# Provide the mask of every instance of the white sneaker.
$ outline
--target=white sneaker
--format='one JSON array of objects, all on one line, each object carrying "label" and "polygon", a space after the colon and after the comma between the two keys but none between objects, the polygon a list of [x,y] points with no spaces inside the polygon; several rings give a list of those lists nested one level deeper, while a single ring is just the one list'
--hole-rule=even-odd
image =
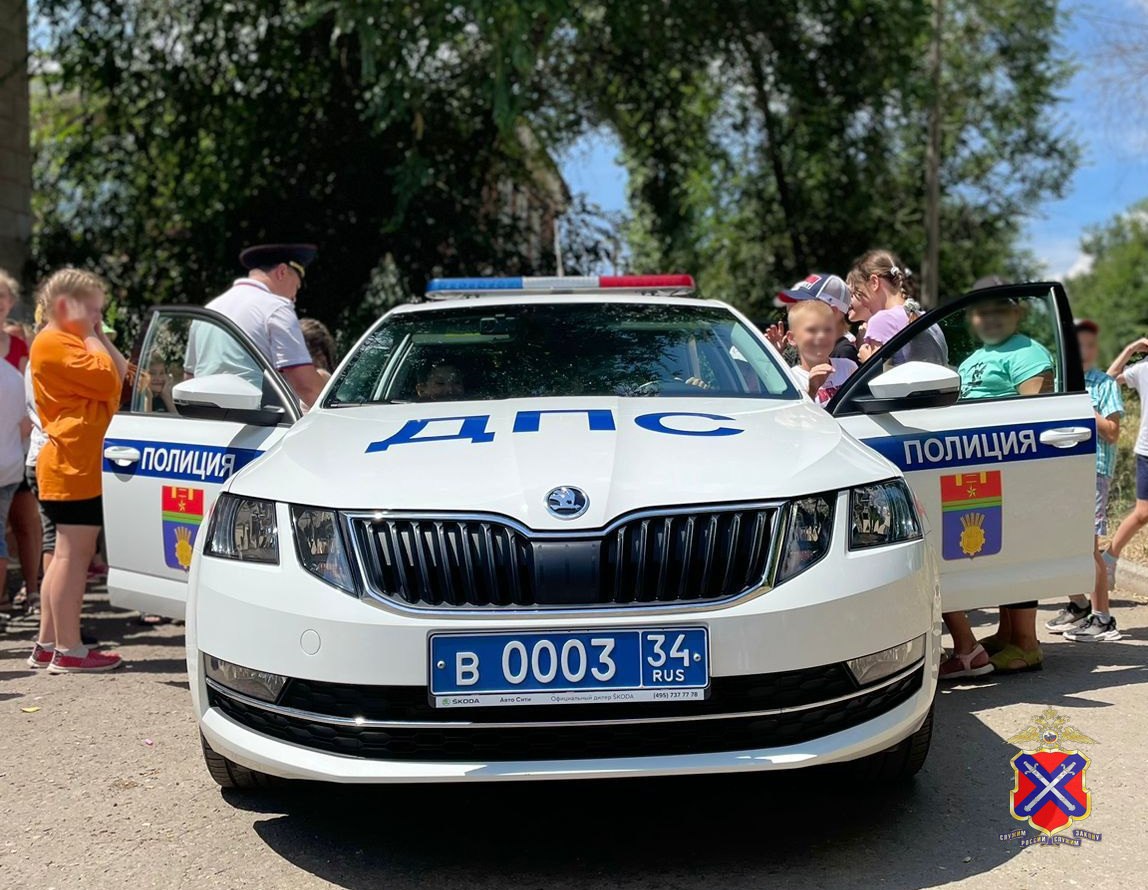
[{"label": "white sneaker", "polygon": [[1076,642],[1099,642],[1115,641],[1122,639],[1115,618],[1111,616],[1105,620],[1095,614],[1091,614],[1083,627],[1064,632],[1064,638]]},{"label": "white sneaker", "polygon": [[1063,633],[1074,628],[1083,627],[1091,613],[1091,605],[1081,607],[1070,601],[1060,612],[1045,624],[1045,628],[1051,633]]}]

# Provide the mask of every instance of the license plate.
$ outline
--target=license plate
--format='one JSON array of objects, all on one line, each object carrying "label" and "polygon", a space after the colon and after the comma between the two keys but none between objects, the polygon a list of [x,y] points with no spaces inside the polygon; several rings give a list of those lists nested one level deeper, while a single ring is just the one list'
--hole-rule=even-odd
[{"label": "license plate", "polygon": [[675,628],[456,634],[442,633],[430,635],[430,695],[434,707],[502,706],[552,704],[580,704],[691,700],[704,699],[709,684],[708,633],[705,627],[681,627]]}]

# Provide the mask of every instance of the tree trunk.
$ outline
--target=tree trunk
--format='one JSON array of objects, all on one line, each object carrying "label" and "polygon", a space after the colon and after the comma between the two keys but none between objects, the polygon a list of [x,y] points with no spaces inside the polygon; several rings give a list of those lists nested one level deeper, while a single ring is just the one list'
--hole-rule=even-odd
[{"label": "tree trunk", "polygon": [[31,232],[31,169],[28,58],[28,8],[26,0],[0,0],[0,267],[19,279],[24,278]]},{"label": "tree trunk", "polygon": [[771,89],[762,61],[761,53],[755,48],[747,35],[742,34],[739,39],[749,65],[756,103],[762,116],[766,144],[765,151],[778,193],[778,199],[790,240],[793,257],[794,274],[803,275],[809,273],[806,251],[798,224],[794,197],[787,177],[780,147],[781,138],[779,121],[770,107]]}]

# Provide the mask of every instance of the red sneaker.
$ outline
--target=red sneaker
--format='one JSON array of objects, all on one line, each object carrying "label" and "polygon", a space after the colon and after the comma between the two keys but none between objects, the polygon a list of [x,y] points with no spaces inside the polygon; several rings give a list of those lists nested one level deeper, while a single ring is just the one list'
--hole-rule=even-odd
[{"label": "red sneaker", "polygon": [[57,649],[47,669],[49,673],[55,674],[93,672],[104,672],[114,670],[123,665],[123,660],[119,655],[93,651],[89,651],[87,655],[83,657],[65,655]]},{"label": "red sneaker", "polygon": [[32,654],[28,657],[27,662],[28,666],[34,669],[45,668],[49,666],[53,660],[54,650],[48,650],[36,643]]}]

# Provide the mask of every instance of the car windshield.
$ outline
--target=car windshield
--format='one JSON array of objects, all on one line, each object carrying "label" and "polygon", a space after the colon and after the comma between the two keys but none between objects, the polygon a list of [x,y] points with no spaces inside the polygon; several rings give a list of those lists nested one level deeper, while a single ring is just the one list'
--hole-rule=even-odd
[{"label": "car windshield", "polygon": [[391,314],[368,336],[348,362],[325,405],[329,407],[377,403],[485,400],[562,396],[799,398],[785,370],[772,358],[755,335],[730,312],[720,307],[640,303],[564,303],[485,306],[479,302],[431,311]]}]

